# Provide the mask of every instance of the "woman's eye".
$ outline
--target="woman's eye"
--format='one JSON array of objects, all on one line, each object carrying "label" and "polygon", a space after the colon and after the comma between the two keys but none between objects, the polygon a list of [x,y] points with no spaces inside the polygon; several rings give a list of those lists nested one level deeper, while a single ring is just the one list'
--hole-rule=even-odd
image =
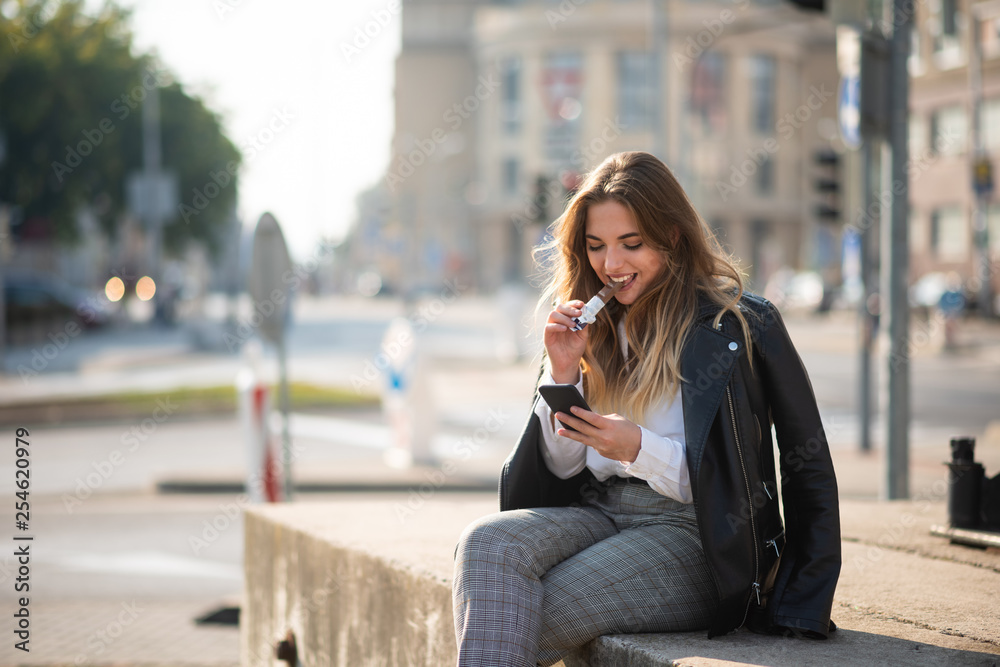
[{"label": "woman's eye", "polygon": [[642,243],[639,243],[635,245],[627,245],[627,243],[624,247],[628,250],[636,250],[642,247]]},{"label": "woman's eye", "polygon": [[592,252],[600,251],[603,247],[603,245],[599,246],[588,246],[588,250]]}]

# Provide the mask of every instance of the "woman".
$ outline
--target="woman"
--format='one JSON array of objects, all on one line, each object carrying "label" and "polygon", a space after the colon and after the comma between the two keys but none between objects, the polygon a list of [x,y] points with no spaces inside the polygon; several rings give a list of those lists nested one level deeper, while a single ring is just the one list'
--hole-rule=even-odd
[{"label": "woman", "polygon": [[[554,226],[554,270],[544,302],[557,304],[548,316],[543,338],[547,360],[539,383],[575,383],[593,409],[554,414],[536,395],[533,412],[500,477],[500,513],[484,517],[465,529],[455,553],[454,606],[460,665],[549,665],[600,634],[707,629],[710,637],[740,628],[823,637],[833,628],[830,612],[841,561],[838,499],[834,472],[811,385],[773,304],[743,291],[741,276],[695,211],[669,169],[651,154],[636,152],[611,155],[589,175]],[[583,304],[609,280],[626,282],[594,322],[581,331],[571,330]],[[785,523],[780,515],[771,426],[777,435]]]}]

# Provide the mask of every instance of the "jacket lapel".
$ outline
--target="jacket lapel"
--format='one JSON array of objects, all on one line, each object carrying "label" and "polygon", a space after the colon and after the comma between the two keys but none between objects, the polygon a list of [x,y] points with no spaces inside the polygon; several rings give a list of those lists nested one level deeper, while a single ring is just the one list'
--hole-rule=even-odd
[{"label": "jacket lapel", "polygon": [[[684,424],[689,472],[692,481],[698,479],[698,474],[709,431],[723,399],[726,386],[734,369],[743,344],[721,331],[715,330],[707,323],[700,323],[692,332],[682,354],[681,373],[686,380],[681,387]],[[737,350],[732,350],[730,344],[736,342]]]}]

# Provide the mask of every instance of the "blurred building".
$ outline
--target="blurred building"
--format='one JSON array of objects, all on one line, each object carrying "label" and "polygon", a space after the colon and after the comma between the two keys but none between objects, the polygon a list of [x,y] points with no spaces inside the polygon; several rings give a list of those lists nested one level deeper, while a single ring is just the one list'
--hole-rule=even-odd
[{"label": "blurred building", "polygon": [[387,287],[403,292],[440,289],[445,277],[462,275],[478,254],[476,231],[470,220],[475,200],[469,201],[467,195],[476,163],[475,123],[476,115],[477,64],[473,56],[473,25],[478,2],[474,0],[408,0],[402,7],[402,43],[395,70],[395,125],[389,169],[384,182],[391,198],[392,212],[385,231],[392,237],[402,239],[406,252],[390,258],[400,279],[387,276]]},{"label": "blurred building", "polygon": [[[910,213],[911,275],[913,279],[934,271],[957,271],[965,280],[977,274],[975,234],[971,223],[975,197],[972,186],[972,161],[975,153],[972,138],[969,62],[972,52],[970,6],[989,4],[985,2],[953,2],[917,3],[910,69],[911,76],[910,121]],[[1000,20],[994,19],[981,22],[980,38],[982,61],[983,91],[980,124],[985,151],[995,166],[1000,160]],[[989,245],[993,262],[1000,261],[1000,199],[994,191],[988,206]]]},{"label": "blurred building", "polygon": [[663,158],[685,185],[697,208],[741,261],[758,289],[778,267],[824,269],[835,282],[839,257],[839,221],[818,214],[812,183],[819,168],[813,156],[841,150],[836,130],[837,86],[834,27],[823,15],[802,13],[781,2],[693,2],[674,0],[507,1],[413,0],[402,7],[402,47],[396,68],[396,124],[392,159],[386,182],[393,204],[388,225],[407,238],[409,265],[403,271],[426,288],[458,274],[481,290],[492,291],[504,283],[524,281],[532,271],[530,251],[563,208],[567,189],[611,152],[645,149]]}]

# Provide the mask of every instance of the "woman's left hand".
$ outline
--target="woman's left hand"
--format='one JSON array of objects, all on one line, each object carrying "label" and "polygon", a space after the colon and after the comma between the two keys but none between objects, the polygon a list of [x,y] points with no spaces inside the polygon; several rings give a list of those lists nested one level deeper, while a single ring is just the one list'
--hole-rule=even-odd
[{"label": "woman's left hand", "polygon": [[630,463],[635,461],[640,450],[641,438],[641,430],[638,425],[617,414],[603,416],[597,413],[575,406],[571,408],[572,416],[562,412],[555,413],[556,419],[576,429],[575,431],[559,427],[557,434],[571,439],[593,448],[600,454],[606,458]]}]

